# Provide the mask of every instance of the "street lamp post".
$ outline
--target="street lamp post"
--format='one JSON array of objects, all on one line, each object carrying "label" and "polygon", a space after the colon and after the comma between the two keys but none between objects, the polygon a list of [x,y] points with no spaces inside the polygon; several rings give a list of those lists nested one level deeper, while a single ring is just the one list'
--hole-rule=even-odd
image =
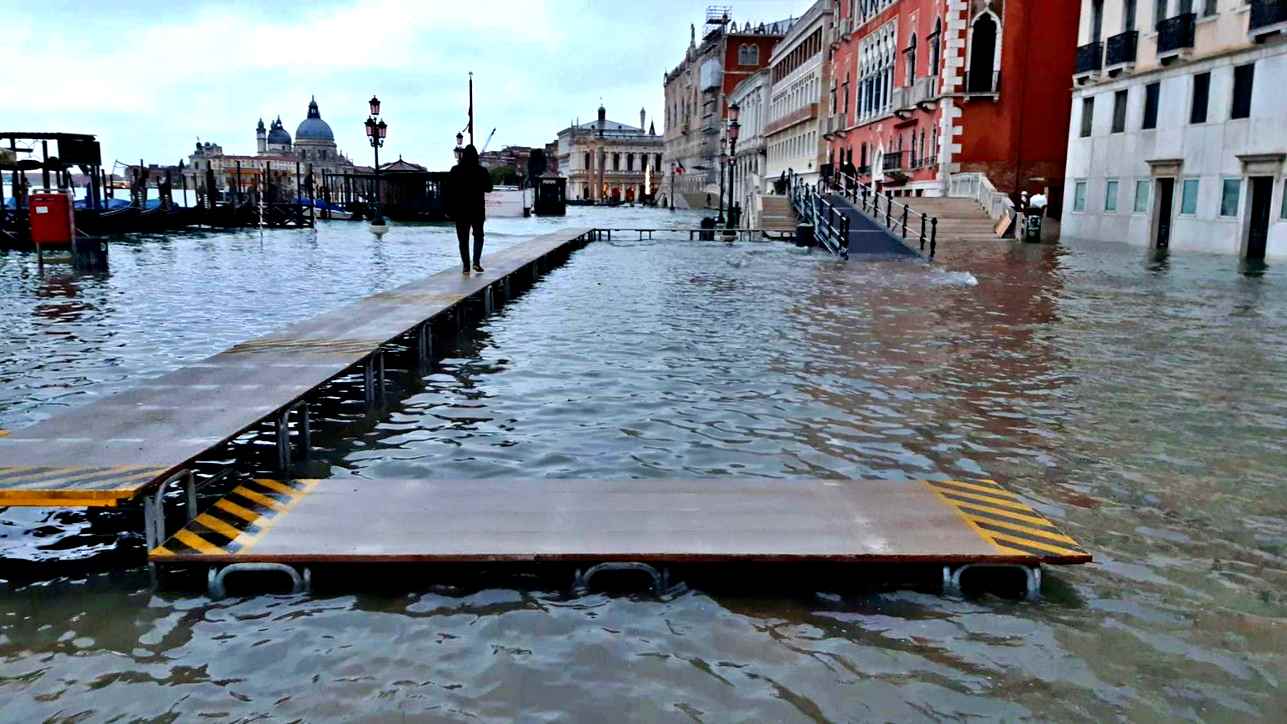
[{"label": "street lamp post", "polygon": [[463,133],[456,133],[456,144],[454,151],[455,158],[458,163],[461,159],[463,154]]},{"label": "street lamp post", "polygon": [[376,227],[384,227],[385,223],[382,213],[381,204],[381,194],[379,150],[384,144],[387,133],[387,125],[383,119],[376,120],[380,113],[380,101],[375,95],[369,100],[370,114],[365,123],[365,130],[374,152],[375,198],[375,207],[372,215],[371,226]]},{"label": "street lamp post", "polygon": [[736,161],[736,147],[740,132],[739,114],[741,109],[736,102],[729,106],[730,118],[728,133],[730,145],[729,182],[730,206],[730,224],[736,224],[738,215],[735,209],[734,200],[737,196],[735,183]]},{"label": "street lamp post", "polygon": [[727,142],[725,138],[721,138],[720,143],[720,153],[718,158],[719,178],[720,187],[719,190],[719,200],[717,224],[724,225],[726,222],[724,211],[725,177],[726,173],[727,155],[726,150]]}]

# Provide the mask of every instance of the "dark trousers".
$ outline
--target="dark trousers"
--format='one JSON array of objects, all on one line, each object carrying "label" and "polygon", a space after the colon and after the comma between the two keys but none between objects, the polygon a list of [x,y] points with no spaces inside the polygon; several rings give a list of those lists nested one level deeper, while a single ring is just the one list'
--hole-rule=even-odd
[{"label": "dark trousers", "polygon": [[459,245],[459,249],[462,265],[466,267],[470,266],[469,245],[469,235],[472,227],[474,240],[472,261],[476,264],[480,263],[484,241],[484,221],[480,220],[460,221],[455,222]]}]

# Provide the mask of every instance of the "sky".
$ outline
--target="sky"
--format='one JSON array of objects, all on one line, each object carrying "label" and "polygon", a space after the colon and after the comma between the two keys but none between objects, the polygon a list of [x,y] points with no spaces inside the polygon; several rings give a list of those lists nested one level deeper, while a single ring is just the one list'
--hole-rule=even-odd
[{"label": "sky", "polygon": [[[297,1],[191,0],[91,2],[87,0],[0,0],[0,45],[6,60],[0,90],[0,130],[97,133],[105,161],[175,163],[189,156],[197,139],[221,144],[226,153],[254,153],[256,122],[281,117],[292,138],[314,95],[342,150],[358,163],[370,164],[371,150],[362,131],[370,96],[377,93],[389,131],[381,162],[402,157],[438,169],[450,167],[455,134],[466,126],[469,71],[475,76],[476,137],[480,150],[492,128],[497,130],[489,147],[544,144],[575,120],[592,121],[602,100],[611,119],[636,126],[641,106],[662,134],[663,74],[682,60],[692,22],[701,27],[708,2],[681,0],[323,0]],[[736,21],[765,22],[804,14],[810,0],[724,0]]]}]

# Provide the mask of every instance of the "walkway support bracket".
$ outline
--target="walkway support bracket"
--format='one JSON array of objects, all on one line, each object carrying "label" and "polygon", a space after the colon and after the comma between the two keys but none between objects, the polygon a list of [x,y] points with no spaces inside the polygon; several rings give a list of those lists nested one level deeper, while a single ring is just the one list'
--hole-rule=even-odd
[{"label": "walkway support bracket", "polygon": [[1031,602],[1039,602],[1041,594],[1042,572],[1040,566],[1034,566],[1014,564],[967,564],[954,568],[949,565],[943,565],[943,596],[958,598],[963,596],[961,584],[961,577],[966,571],[978,569],[1007,570],[1020,570],[1025,576],[1025,600]]},{"label": "walkway support bracket", "polygon": [[304,568],[302,574],[292,566],[279,563],[258,563],[248,562],[231,564],[221,567],[210,566],[208,573],[208,586],[210,598],[217,600],[226,597],[225,583],[228,576],[234,573],[258,572],[275,573],[281,573],[287,576],[291,582],[291,594],[309,593],[311,589],[311,572],[309,568]]},{"label": "walkway support bracket", "polygon": [[603,562],[595,565],[584,571],[578,569],[575,574],[572,587],[572,594],[580,596],[589,592],[592,579],[596,574],[604,572],[643,572],[651,578],[653,594],[663,600],[670,600],[688,591],[687,585],[681,582],[671,583],[669,569],[659,571],[651,565],[640,562]]}]

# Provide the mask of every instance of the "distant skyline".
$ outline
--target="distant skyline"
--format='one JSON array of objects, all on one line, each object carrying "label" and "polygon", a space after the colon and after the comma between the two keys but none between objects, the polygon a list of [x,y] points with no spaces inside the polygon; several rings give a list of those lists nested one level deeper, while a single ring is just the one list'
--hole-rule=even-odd
[{"label": "distant skyline", "polygon": [[[370,165],[372,152],[362,132],[369,97],[378,94],[390,132],[380,160],[403,158],[443,170],[451,164],[455,134],[467,125],[467,72],[475,73],[476,137],[480,150],[492,128],[498,129],[490,147],[546,144],[573,120],[590,121],[602,100],[613,120],[636,125],[641,106],[663,133],[662,74],[680,61],[689,41],[689,24],[702,24],[708,3],[677,0],[625,3],[602,0],[489,0],[485,3],[403,2],[396,0],[285,0],[265,6],[245,0],[93,3],[73,0],[34,3],[0,0],[7,73],[0,87],[0,130],[94,132],[103,144],[104,161],[171,163],[187,158],[198,139],[220,144],[227,153],[254,153],[256,123],[281,117],[292,137],[314,95],[342,150],[357,163]],[[766,22],[804,14],[810,1],[756,0],[731,4],[736,21]]]}]

